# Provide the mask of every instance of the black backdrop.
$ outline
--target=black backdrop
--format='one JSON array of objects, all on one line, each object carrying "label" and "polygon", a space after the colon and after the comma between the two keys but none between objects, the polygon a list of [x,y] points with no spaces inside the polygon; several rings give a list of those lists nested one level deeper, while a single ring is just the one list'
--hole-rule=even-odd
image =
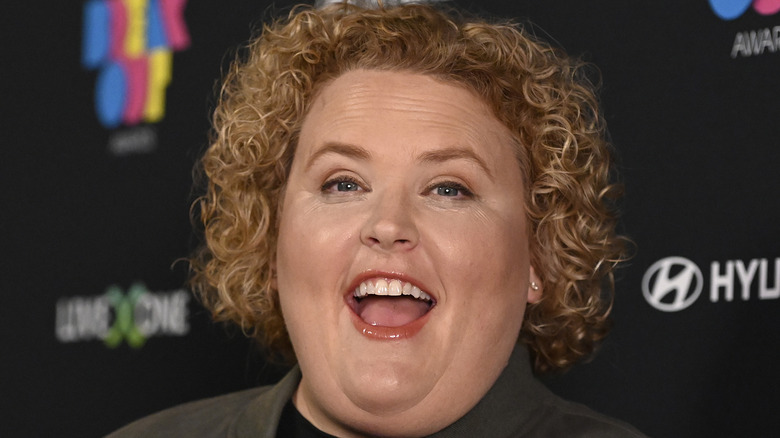
[{"label": "black backdrop", "polygon": [[[214,85],[227,61],[225,53],[247,39],[260,22],[290,8],[287,2],[154,0],[130,2],[162,11],[154,20],[184,30],[189,41],[157,41],[171,56],[170,82],[165,80],[165,64],[157,64],[153,81],[165,91],[164,118],[105,127],[99,120],[94,103],[101,79],[118,81],[107,66],[132,48],[109,52],[90,68],[82,63],[85,28],[104,36],[122,23],[87,26],[86,1],[47,1],[5,3],[3,49],[2,224],[0,407],[2,436],[100,436],[140,416],[174,404],[272,381],[281,371],[268,365],[240,335],[214,324],[184,289],[187,265],[174,262],[188,253],[194,244],[189,219],[191,167],[206,144]],[[530,20],[563,47],[598,65],[603,75],[603,102],[626,188],[622,226],[638,245],[637,256],[620,272],[614,313],[615,329],[593,361],[547,381],[556,392],[630,422],[648,434],[661,437],[771,436],[780,430],[780,383],[775,370],[780,364],[780,242],[778,202],[780,151],[780,84],[780,2],[716,0],[663,1],[497,0],[458,3],[485,14]],[[747,8],[729,21],[717,15]],[[130,29],[140,15],[127,15]]]}]

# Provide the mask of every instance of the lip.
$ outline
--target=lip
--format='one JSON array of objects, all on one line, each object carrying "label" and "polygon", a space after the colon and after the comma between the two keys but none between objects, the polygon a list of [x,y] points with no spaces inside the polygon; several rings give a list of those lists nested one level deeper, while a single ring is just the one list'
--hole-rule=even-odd
[{"label": "lip", "polygon": [[[402,273],[373,270],[369,270],[360,274],[351,282],[350,286],[344,296],[345,304],[349,310],[352,322],[355,327],[358,331],[369,339],[382,340],[401,340],[411,338],[421,330],[428,321],[430,315],[436,306],[437,301],[437,297],[415,279]],[[363,282],[375,278],[397,279],[404,282],[408,282],[420,288],[430,295],[433,303],[430,309],[421,317],[403,326],[391,327],[377,326],[371,325],[362,320],[355,312],[353,305],[355,301],[353,294],[354,290]]]}]

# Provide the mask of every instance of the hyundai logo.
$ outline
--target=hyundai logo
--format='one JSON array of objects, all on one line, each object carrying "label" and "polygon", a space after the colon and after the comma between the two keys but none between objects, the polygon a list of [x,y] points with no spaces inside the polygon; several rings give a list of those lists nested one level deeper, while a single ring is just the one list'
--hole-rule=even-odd
[{"label": "hyundai logo", "polygon": [[703,276],[698,266],[688,259],[681,257],[668,257],[655,262],[645,273],[642,282],[642,289],[645,298],[649,304],[659,310],[667,312],[675,312],[687,308],[697,300],[703,289]]}]

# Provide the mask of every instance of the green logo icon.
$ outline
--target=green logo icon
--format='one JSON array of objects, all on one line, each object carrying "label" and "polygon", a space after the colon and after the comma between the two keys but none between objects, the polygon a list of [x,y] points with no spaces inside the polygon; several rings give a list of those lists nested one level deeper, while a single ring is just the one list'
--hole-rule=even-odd
[{"label": "green logo icon", "polygon": [[104,339],[104,343],[110,348],[117,348],[125,339],[130,347],[135,348],[139,348],[143,346],[146,341],[146,337],[136,325],[134,316],[136,304],[141,297],[149,292],[142,283],[135,283],[129,289],[127,295],[123,294],[121,288],[115,285],[110,286],[107,290],[105,295],[109,303],[113,307],[115,314],[114,324],[109,329]]}]

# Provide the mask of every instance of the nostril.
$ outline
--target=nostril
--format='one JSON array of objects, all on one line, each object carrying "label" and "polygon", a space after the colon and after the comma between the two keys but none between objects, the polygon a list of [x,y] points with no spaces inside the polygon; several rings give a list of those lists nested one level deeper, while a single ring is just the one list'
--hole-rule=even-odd
[{"label": "nostril", "polygon": [[399,249],[404,248],[408,249],[416,245],[418,237],[416,226],[414,222],[409,215],[407,209],[402,212],[398,211],[399,207],[392,211],[387,208],[383,210],[375,212],[366,222],[360,232],[362,242],[366,245],[375,246],[384,250]]},{"label": "nostril", "polygon": [[405,247],[412,244],[412,239],[399,239],[389,240],[382,239],[375,237],[369,236],[366,241],[371,245],[376,245],[380,247],[387,248],[393,247],[397,245],[401,247]]}]

